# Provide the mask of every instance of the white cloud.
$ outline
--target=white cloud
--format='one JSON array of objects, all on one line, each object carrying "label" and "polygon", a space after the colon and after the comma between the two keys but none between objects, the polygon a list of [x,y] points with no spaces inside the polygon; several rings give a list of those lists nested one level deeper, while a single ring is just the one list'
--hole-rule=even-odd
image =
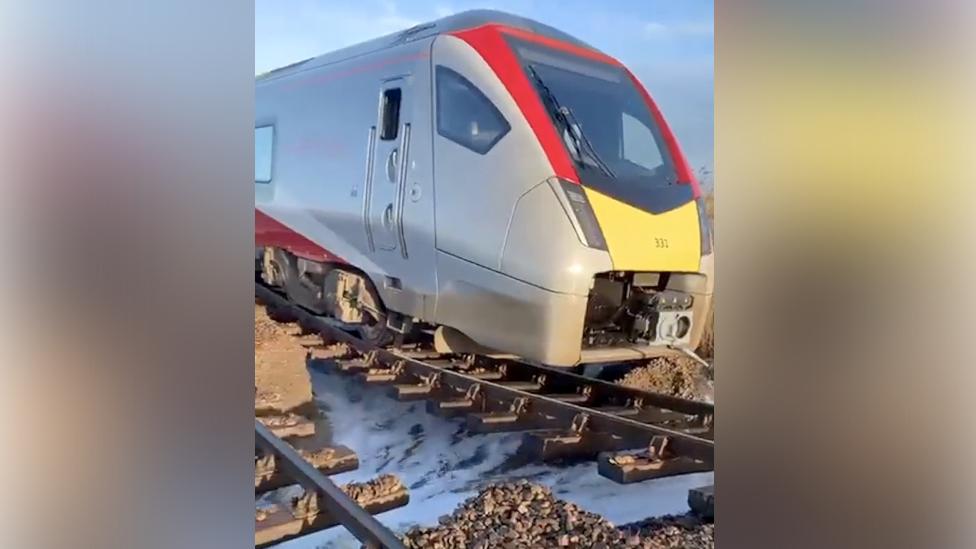
[{"label": "white cloud", "polygon": [[711,21],[690,21],[663,23],[655,21],[645,23],[643,30],[645,37],[657,39],[665,39],[709,36],[713,34],[713,25]]},{"label": "white cloud", "polygon": [[387,32],[393,32],[411,27],[420,24],[422,21],[412,18],[406,17],[400,14],[398,6],[396,2],[392,0],[386,0],[382,2],[384,14],[376,20],[377,27]]},{"label": "white cloud", "polygon": [[646,36],[651,37],[665,36],[668,32],[668,27],[662,23],[652,21],[645,24],[644,27],[644,32]]},{"label": "white cloud", "polygon": [[449,5],[437,5],[434,11],[437,18],[441,18],[446,17],[455,13],[459,11]]}]

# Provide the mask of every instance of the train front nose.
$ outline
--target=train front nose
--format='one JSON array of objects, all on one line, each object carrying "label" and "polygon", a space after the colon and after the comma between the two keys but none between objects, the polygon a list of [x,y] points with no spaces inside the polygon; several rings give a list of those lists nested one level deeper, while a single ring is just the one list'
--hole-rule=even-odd
[{"label": "train front nose", "polygon": [[[633,359],[673,353],[669,346],[696,348],[711,301],[711,262],[710,245],[702,245],[708,234],[703,228],[695,199],[687,195],[675,208],[661,201],[643,209],[572,182],[551,178],[522,197],[515,208],[502,257],[502,272],[539,289],[539,298],[526,299],[522,314],[538,317],[545,348],[540,353],[546,363],[566,365],[578,362],[598,362]],[[524,312],[539,309],[538,316]]]},{"label": "train front nose", "polygon": [[692,272],[698,271],[702,254],[702,236],[698,209],[695,200],[690,200],[672,209],[656,213],[642,209],[592,189],[584,189],[602,230],[615,271]]},{"label": "train front nose", "polygon": [[[583,338],[582,362],[589,362],[625,358],[635,349],[639,355],[652,356],[671,353],[670,347],[695,349],[700,342],[711,305],[713,262],[710,225],[701,202],[693,197],[687,188],[664,189],[633,204],[586,187],[587,197],[604,236],[612,264],[612,270],[595,274],[589,298]],[[668,203],[672,196],[677,201]]]}]

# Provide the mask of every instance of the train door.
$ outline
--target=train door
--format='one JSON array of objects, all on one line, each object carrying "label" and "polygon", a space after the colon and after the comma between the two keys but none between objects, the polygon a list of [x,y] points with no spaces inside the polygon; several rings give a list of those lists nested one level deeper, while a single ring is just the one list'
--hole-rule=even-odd
[{"label": "train door", "polygon": [[[395,61],[386,63],[391,66],[400,65],[399,72],[372,85],[370,92],[377,100],[375,121],[370,124],[363,202],[362,218],[366,235],[366,259],[360,268],[369,275],[385,307],[407,317],[428,318],[432,313],[436,291],[436,278],[434,270],[434,223],[430,116],[429,63],[426,58],[408,63],[399,60],[410,55],[410,49],[405,48],[400,51],[389,53]],[[429,41],[411,46],[418,57],[431,46]]]},{"label": "train door", "polygon": [[370,153],[366,193],[365,223],[370,251],[380,254],[394,253],[406,259],[408,255],[404,230],[404,216],[407,170],[410,154],[411,132],[410,107],[411,97],[410,78],[401,78],[384,81],[380,91],[376,125],[371,132],[372,155]]}]

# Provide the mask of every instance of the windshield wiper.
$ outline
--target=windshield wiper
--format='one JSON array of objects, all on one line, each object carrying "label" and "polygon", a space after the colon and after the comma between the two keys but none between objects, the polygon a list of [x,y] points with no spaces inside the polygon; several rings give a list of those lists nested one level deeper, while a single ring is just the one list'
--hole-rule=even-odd
[{"label": "windshield wiper", "polygon": [[586,134],[582,131],[582,127],[572,110],[564,106],[560,108],[565,110],[564,115],[572,119],[572,128],[575,129],[578,136],[586,146],[591,157],[604,172],[608,176],[612,178],[616,177],[614,173],[602,158],[590,141]]},{"label": "windshield wiper", "polygon": [[609,177],[616,178],[615,174],[603,160],[583,131],[579,121],[571,109],[560,104],[558,100],[533,67],[529,64],[528,68],[539,87],[554,116],[572,138],[577,157],[585,168],[582,151],[585,144],[587,153],[597,166]]},{"label": "windshield wiper", "polygon": [[573,145],[576,150],[577,157],[582,159],[582,145],[575,133],[570,130],[570,124],[562,107],[551,91],[538,74],[531,64],[528,68],[539,87],[544,99],[548,104],[553,115],[561,126],[568,131],[573,139]]}]

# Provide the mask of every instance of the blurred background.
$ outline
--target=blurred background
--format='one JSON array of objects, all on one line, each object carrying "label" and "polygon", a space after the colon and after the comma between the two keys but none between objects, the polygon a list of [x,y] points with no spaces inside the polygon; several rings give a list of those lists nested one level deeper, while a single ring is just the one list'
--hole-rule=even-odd
[{"label": "blurred background", "polygon": [[[712,11],[707,4],[688,2],[567,3],[539,1],[479,3],[540,19],[594,43],[632,66],[658,99],[694,163],[714,173],[718,293],[716,344],[718,539],[719,547],[972,547],[973,461],[973,320],[973,121],[972,6],[954,2],[738,2],[717,5],[714,36],[700,24]],[[257,72],[357,40],[374,25],[393,30],[470,4],[380,3],[365,21],[359,3],[186,2],[178,0],[159,5],[61,2],[0,4],[0,55],[3,61],[0,232],[5,259],[0,282],[5,307],[0,332],[2,469],[7,481],[0,517],[6,545],[14,547],[242,547],[252,540],[251,319],[253,78]],[[711,50],[714,41],[714,155],[711,149]],[[676,48],[674,35],[680,32],[694,48]]]},{"label": "blurred background", "polygon": [[973,65],[968,55],[974,15],[970,3],[942,2],[745,2],[716,4],[716,290],[722,297],[716,320],[716,357],[718,539],[719,546],[862,547],[967,547],[975,541],[967,515],[972,503],[974,443],[964,434],[972,431],[973,348],[966,343],[973,333],[973,170],[968,161],[973,147]]},{"label": "blurred background", "polygon": [[0,9],[0,50],[5,74],[0,91],[2,191],[0,229],[5,259],[0,281],[4,310],[0,340],[0,382],[5,490],[0,517],[4,547],[240,547],[252,544],[252,426],[252,321],[253,187],[250,183],[253,121],[253,6],[236,2],[119,3],[96,0],[92,2],[3,3]]}]

